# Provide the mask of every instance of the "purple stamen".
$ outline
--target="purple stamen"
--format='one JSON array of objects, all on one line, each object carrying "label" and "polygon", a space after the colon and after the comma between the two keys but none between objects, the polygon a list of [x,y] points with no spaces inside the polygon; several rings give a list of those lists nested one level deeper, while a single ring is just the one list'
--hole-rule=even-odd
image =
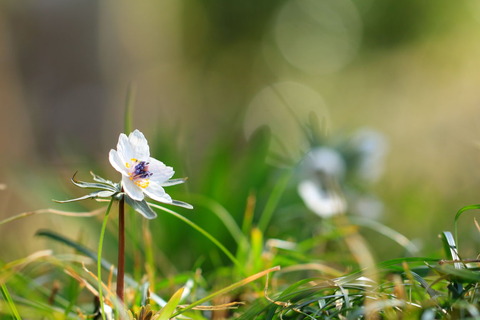
[{"label": "purple stamen", "polygon": [[134,167],[133,178],[136,179],[141,178],[143,179],[151,177],[153,174],[152,172],[148,171],[148,167],[149,163],[145,161],[141,161]]}]

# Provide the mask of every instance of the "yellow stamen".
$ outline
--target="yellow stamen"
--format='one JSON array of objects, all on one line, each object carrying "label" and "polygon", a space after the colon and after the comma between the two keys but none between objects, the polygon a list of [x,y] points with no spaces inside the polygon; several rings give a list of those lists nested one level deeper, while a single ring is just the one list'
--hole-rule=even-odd
[{"label": "yellow stamen", "polygon": [[134,183],[138,186],[142,188],[144,188],[148,187],[149,183],[149,180],[145,179],[139,180],[141,179],[134,181]]}]

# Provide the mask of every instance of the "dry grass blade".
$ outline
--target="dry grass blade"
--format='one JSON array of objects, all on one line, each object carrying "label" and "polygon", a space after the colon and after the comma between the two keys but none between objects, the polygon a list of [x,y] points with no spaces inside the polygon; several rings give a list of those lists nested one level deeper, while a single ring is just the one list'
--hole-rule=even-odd
[{"label": "dry grass blade", "polygon": [[105,207],[88,212],[78,212],[64,211],[52,209],[43,209],[21,213],[16,215],[0,221],[0,225],[31,216],[35,215],[48,213],[53,214],[64,216],[75,217],[91,217],[99,214],[105,211]]},{"label": "dry grass blade", "polygon": [[248,277],[242,280],[224,288],[211,294],[206,297],[199,300],[189,305],[185,308],[171,316],[174,317],[186,311],[194,308],[207,301],[211,300],[215,297],[229,292],[233,290],[243,286],[260,278],[272,272],[280,270],[280,265],[275,267],[271,268],[258,273]]}]

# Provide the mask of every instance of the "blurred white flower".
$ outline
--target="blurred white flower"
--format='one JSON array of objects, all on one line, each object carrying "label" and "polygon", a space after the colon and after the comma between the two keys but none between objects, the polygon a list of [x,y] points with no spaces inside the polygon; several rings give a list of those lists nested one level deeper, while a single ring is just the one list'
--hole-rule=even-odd
[{"label": "blurred white flower", "polygon": [[157,201],[165,203],[172,204],[173,200],[165,191],[162,187],[183,183],[186,179],[178,179],[170,180],[174,173],[174,170],[160,161],[151,157],[148,143],[145,137],[139,130],[135,130],[127,137],[124,133],[120,134],[117,146],[117,150],[110,150],[109,157],[110,162],[114,168],[122,174],[122,185],[125,192],[130,198],[136,201],[142,201],[145,195]]},{"label": "blurred white flower", "polygon": [[306,156],[302,164],[303,174],[303,178],[298,185],[298,192],[307,207],[318,215],[325,218],[345,212],[347,207],[344,199],[338,184],[338,180],[345,174],[345,165],[344,161],[338,152],[330,148],[322,147],[311,150]]},{"label": "blurred white flower", "polygon": [[357,131],[357,132],[352,139],[352,143],[359,154],[358,173],[359,176],[366,181],[373,182],[379,179],[383,172],[384,168],[384,159],[388,149],[388,144],[384,136],[379,132],[368,128],[364,128]]}]

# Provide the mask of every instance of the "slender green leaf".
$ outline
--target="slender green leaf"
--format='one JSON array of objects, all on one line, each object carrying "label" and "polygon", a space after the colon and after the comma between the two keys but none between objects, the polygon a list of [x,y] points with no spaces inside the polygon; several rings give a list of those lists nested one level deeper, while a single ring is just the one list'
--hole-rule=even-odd
[{"label": "slender green leaf", "polygon": [[181,300],[184,289],[185,288],[180,288],[170,299],[167,303],[161,310],[158,316],[157,320],[167,320],[171,318]]},{"label": "slender green leaf", "polygon": [[278,182],[273,189],[263,211],[260,216],[260,220],[258,224],[258,228],[264,233],[273,216],[273,214],[283,194],[292,175],[293,170],[287,170],[280,178]]},{"label": "slender green leaf", "polygon": [[117,192],[106,190],[99,190],[78,198],[65,200],[53,200],[54,202],[61,203],[67,203],[79,201],[88,199],[103,198],[107,198],[112,196]]},{"label": "slender green leaf", "polygon": [[7,302],[8,306],[9,306],[12,313],[15,318],[15,319],[20,320],[22,319],[19,314],[17,309],[13,301],[5,284],[3,284],[0,286],[2,293],[3,296]]}]

